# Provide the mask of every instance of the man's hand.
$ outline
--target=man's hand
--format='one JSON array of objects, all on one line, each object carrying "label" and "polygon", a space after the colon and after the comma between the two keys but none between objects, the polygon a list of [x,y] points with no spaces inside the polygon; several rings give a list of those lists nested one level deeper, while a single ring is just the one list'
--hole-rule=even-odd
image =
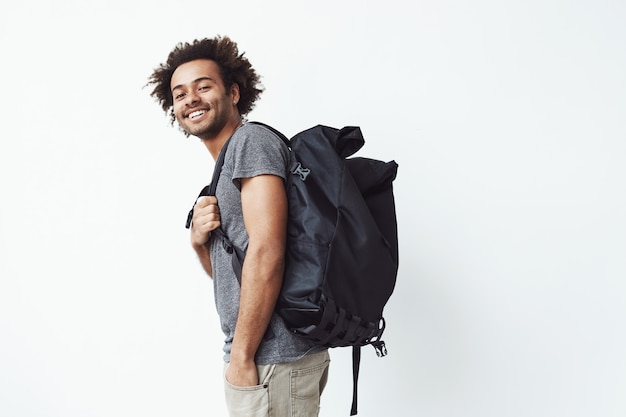
[{"label": "man's hand", "polygon": [[216,196],[204,196],[199,198],[194,207],[192,220],[191,233],[191,242],[193,247],[196,248],[200,247],[207,243],[211,232],[220,226],[221,222],[218,204]]},{"label": "man's hand", "polygon": [[256,365],[253,361],[241,361],[231,360],[226,372],[226,381],[232,385],[239,387],[250,387],[259,385],[260,381],[258,379],[258,373]]}]

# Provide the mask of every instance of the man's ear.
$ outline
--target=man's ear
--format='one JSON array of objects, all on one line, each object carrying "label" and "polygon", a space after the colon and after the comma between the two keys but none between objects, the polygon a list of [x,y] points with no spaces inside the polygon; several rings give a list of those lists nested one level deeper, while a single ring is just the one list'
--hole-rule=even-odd
[{"label": "man's ear", "polygon": [[235,105],[239,102],[240,96],[239,87],[237,83],[233,83],[230,88],[230,95],[232,99],[233,105]]}]

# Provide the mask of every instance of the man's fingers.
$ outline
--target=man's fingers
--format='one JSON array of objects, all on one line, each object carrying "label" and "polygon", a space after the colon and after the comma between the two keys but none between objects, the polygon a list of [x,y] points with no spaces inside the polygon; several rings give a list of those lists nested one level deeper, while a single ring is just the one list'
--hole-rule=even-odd
[{"label": "man's fingers", "polygon": [[214,196],[203,196],[199,197],[196,203],[196,207],[206,207],[212,205],[218,206],[217,205],[217,198]]},{"label": "man's fingers", "polygon": [[201,196],[198,199],[194,207],[192,222],[192,235],[195,235],[194,241],[205,243],[208,239],[208,234],[212,231],[221,226],[221,220],[217,203],[217,198],[214,196]]},{"label": "man's fingers", "polygon": [[197,205],[194,208],[194,212],[193,217],[194,221],[197,218],[207,216],[219,216],[220,211],[218,206],[214,204],[210,204],[212,205],[204,206],[204,207]]},{"label": "man's fingers", "polygon": [[215,214],[211,214],[209,215],[199,217],[197,220],[194,220],[195,223],[202,226],[207,225],[213,223],[218,223],[219,225],[220,219],[219,215]]},{"label": "man's fingers", "polygon": [[211,208],[215,206],[209,206],[211,207],[202,208],[194,211],[192,221],[195,223],[206,223],[207,221],[211,221],[220,220],[220,214],[218,209]]},{"label": "man's fingers", "polygon": [[199,213],[194,213],[193,220],[193,224],[197,227],[209,231],[213,230],[218,227],[219,227],[221,219],[219,213],[217,212],[202,213],[198,212]]}]

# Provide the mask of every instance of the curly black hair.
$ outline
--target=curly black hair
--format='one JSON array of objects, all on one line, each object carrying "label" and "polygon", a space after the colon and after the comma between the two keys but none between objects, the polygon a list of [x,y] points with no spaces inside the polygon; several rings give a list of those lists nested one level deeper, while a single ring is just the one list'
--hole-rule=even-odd
[{"label": "curly black hair", "polygon": [[263,90],[259,76],[243,53],[239,54],[238,45],[228,37],[217,36],[213,38],[196,39],[192,42],[178,43],[170,53],[166,62],[155,69],[149,79],[147,85],[153,85],[154,88],[150,95],[160,104],[165,113],[169,111],[172,125],[176,119],[173,110],[173,100],[170,83],[173,73],[182,64],[199,59],[206,59],[213,60],[218,65],[224,85],[228,92],[233,83],[238,84],[239,88],[240,98],[237,104],[240,115],[245,115],[251,111]]}]

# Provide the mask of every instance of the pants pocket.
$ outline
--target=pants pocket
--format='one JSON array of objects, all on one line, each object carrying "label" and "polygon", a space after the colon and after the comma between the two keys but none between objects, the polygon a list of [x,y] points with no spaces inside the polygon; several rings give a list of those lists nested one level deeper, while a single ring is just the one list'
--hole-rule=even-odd
[{"label": "pants pocket", "polygon": [[320,398],[326,384],[328,376],[328,369],[330,361],[327,358],[324,362],[318,365],[302,369],[295,369],[290,372],[290,377],[292,412],[292,417],[311,417],[318,416],[319,412]]},{"label": "pants pocket", "polygon": [[267,417],[269,412],[269,395],[268,382],[272,374],[273,367],[268,366],[267,369],[259,369],[259,376],[261,384],[249,387],[238,387],[230,384],[224,376],[225,395],[226,403],[230,417]]}]

